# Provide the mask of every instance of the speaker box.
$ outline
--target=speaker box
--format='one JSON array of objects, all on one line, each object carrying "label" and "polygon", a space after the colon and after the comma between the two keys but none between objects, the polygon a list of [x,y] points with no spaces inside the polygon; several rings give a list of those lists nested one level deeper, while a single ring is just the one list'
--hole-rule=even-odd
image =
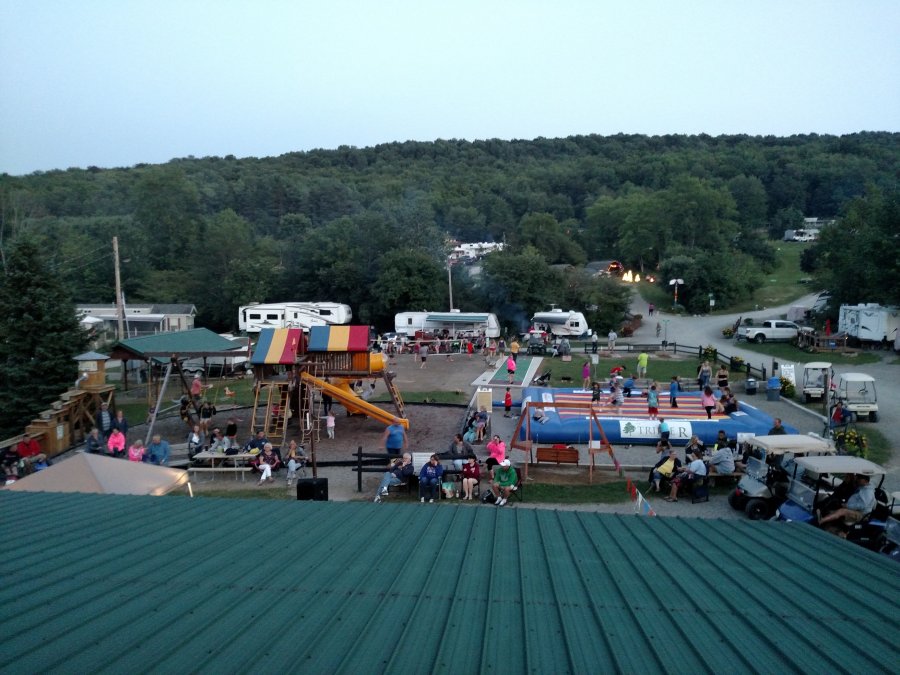
[{"label": "speaker box", "polygon": [[328,478],[302,478],[297,480],[297,500],[303,500],[328,501]]}]

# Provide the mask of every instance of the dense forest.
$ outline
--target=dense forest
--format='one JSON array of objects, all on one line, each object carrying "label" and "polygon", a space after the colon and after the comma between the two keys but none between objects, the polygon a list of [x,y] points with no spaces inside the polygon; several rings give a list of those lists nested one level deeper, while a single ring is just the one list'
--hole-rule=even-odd
[{"label": "dense forest", "polygon": [[[0,175],[0,252],[4,266],[11,243],[24,238],[38,245],[49,271],[81,302],[114,302],[111,238],[118,234],[122,253],[124,293],[129,301],[192,302],[199,308],[198,324],[221,330],[236,328],[238,306],[252,301],[323,300],[349,303],[357,321],[388,329],[396,311],[448,307],[446,260],[449,241],[505,241],[506,250],[486,257],[476,278],[454,273],[454,303],[458,308],[497,311],[508,326],[551,304],[591,310],[591,324],[601,330],[620,321],[627,295],[615,282],[587,278],[578,268],[585,261],[616,258],[638,271],[687,280],[681,299],[689,311],[703,311],[712,292],[720,308],[751,295],[773,263],[773,241],[808,216],[848,218],[824,236],[803,264],[835,286],[837,301],[900,302],[897,257],[900,133],[860,133],[844,136],[580,136],[561,139],[410,142],[292,153],[272,158],[189,158],[127,168],[48,171],[24,176]],[[876,263],[889,268],[861,272]]]}]

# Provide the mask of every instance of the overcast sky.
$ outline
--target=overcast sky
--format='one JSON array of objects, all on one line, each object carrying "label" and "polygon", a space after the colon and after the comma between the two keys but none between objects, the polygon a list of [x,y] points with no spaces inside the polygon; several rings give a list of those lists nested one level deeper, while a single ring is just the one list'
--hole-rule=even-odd
[{"label": "overcast sky", "polygon": [[337,0],[0,0],[0,172],[15,174],[72,167],[116,167],[188,156],[271,156],[299,150],[411,140],[558,137],[576,134],[746,133],[751,134],[834,133],[900,129],[900,6],[896,0],[642,1]]}]

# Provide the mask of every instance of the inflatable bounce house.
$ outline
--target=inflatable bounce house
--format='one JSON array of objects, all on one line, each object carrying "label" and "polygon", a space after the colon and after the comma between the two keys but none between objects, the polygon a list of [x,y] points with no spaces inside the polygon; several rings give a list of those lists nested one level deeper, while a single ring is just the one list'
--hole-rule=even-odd
[{"label": "inflatable bounce house", "polygon": [[[544,444],[586,444],[599,436],[596,424],[600,425],[605,436],[611,444],[655,444],[659,438],[659,420],[649,420],[646,397],[635,389],[618,411],[608,404],[609,392],[604,392],[599,404],[595,404],[595,414],[590,414],[591,392],[583,389],[559,389],[527,386],[522,393],[521,407],[522,421],[519,428],[518,441],[529,440]],[[678,408],[670,408],[668,393],[660,392],[659,397],[659,416],[665,418],[670,428],[670,440],[673,445],[686,445],[694,434],[705,444],[713,444],[720,429],[725,431],[729,438],[736,439],[739,434],[766,435],[774,422],[773,418],[749,404],[740,402],[738,411],[730,414],[715,414],[708,420],[706,410],[700,405],[700,392],[682,392],[677,399]],[[795,429],[785,426],[787,433],[798,433]]]}]

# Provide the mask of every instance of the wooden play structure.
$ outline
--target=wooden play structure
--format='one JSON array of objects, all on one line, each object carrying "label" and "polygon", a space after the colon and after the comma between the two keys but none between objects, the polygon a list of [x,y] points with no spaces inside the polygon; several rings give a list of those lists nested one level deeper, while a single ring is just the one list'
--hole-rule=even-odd
[{"label": "wooden play structure", "polygon": [[[526,454],[526,461],[524,465],[524,472],[527,479],[529,465],[538,462],[551,462],[557,464],[579,464],[579,455],[577,449],[565,444],[552,444],[545,447],[537,444],[532,438],[534,429],[541,424],[533,418],[535,411],[547,408],[560,408],[560,403],[549,403],[528,401],[524,404],[510,443],[510,448],[521,450]],[[589,481],[593,483],[593,471],[597,467],[596,456],[607,453],[612,460],[614,469],[621,473],[620,465],[602,427],[598,413],[600,406],[590,403],[566,403],[565,409],[583,410],[590,421],[588,434],[589,460]],[[520,438],[524,427],[524,440]]]},{"label": "wooden play structure", "polygon": [[[326,396],[342,404],[348,412],[364,414],[385,424],[391,424],[395,417],[408,427],[403,400],[393,381],[394,374],[386,369],[383,354],[370,351],[369,326],[312,326],[308,334],[300,329],[262,329],[251,359],[256,377],[252,424],[254,430],[263,430],[272,444],[279,445],[284,441],[290,423],[295,420],[299,430],[299,442],[314,444],[318,439],[324,413],[323,400]],[[384,382],[396,412],[391,412],[365,401],[354,388],[355,381],[378,378]]]}]

